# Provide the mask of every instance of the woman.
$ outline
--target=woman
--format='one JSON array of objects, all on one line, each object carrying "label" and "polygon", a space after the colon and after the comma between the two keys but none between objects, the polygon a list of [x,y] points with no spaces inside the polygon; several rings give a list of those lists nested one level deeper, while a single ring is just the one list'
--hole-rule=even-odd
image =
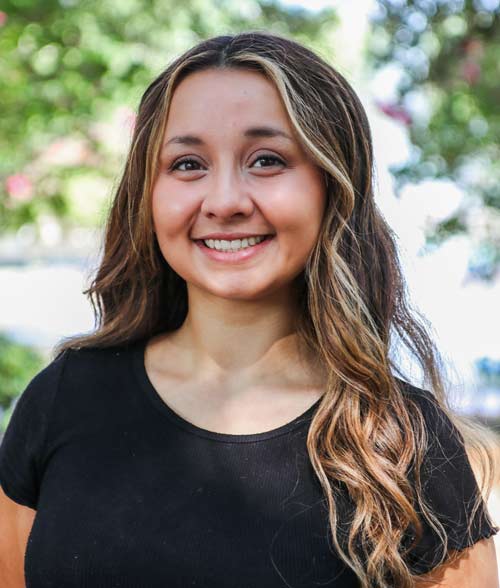
[{"label": "woman", "polygon": [[[464,439],[475,440],[485,467],[489,456],[482,429],[451,413],[446,405],[437,352],[426,330],[409,311],[393,236],[374,203],[372,184],[372,147],[367,117],[354,91],[340,74],[309,50],[291,40],[258,31],[206,40],[176,59],[147,89],[142,99],[127,164],[109,215],[102,261],[89,293],[99,322],[96,332],[60,343],[53,361],[32,380],[17,404],[0,451],[4,576],[21,586],[23,557],[28,588],[98,586],[244,588],[332,586],[346,588],[428,585],[465,586],[473,574],[476,586],[495,588],[497,578],[492,525],[465,451]],[[408,384],[388,354],[394,333],[411,348],[428,378],[430,391]]]}]

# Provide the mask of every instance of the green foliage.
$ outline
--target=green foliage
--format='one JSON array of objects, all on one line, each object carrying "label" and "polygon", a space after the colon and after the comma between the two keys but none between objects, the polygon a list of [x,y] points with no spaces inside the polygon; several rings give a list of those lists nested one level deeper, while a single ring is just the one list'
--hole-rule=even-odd
[{"label": "green foliage", "polygon": [[4,431],[10,418],[13,408],[13,400],[20,394],[21,394],[33,376],[41,370],[45,364],[45,358],[39,353],[30,347],[12,341],[8,336],[0,333],[0,410],[1,414],[0,427],[0,434]]},{"label": "green foliage", "polygon": [[27,223],[35,223],[44,216],[56,217],[65,229],[72,225],[93,226],[101,224],[124,160],[139,99],[146,87],[173,57],[204,38],[251,29],[263,29],[291,35],[327,56],[330,50],[329,41],[336,20],[333,10],[314,15],[302,10],[286,10],[276,3],[253,0],[186,0],[181,3],[174,0],[45,0],[3,0],[0,16],[0,76],[2,80],[0,95],[4,116],[0,117],[0,227],[13,231]]},{"label": "green foliage", "polygon": [[[438,228],[433,238],[437,241],[452,234],[466,232],[472,235],[479,250],[496,251],[488,268],[481,266],[482,277],[491,278],[500,268],[500,110],[500,3],[493,0],[417,0],[411,1],[377,0],[378,10],[373,19],[373,33],[369,49],[371,65],[380,67],[390,62],[399,64],[403,71],[398,90],[398,106],[406,110],[411,121],[409,125],[410,139],[416,148],[413,159],[407,164],[393,170],[399,190],[405,183],[430,178],[452,178],[468,193],[470,207],[474,209],[473,215],[464,210]],[[416,97],[424,98],[429,110],[428,116],[411,111]]]}]

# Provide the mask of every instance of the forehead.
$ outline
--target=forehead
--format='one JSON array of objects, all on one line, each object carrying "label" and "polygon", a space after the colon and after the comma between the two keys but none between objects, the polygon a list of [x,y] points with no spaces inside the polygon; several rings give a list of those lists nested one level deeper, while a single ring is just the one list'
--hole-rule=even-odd
[{"label": "forehead", "polygon": [[259,72],[234,69],[210,69],[192,73],[182,80],[174,91],[169,110],[167,125],[169,132],[179,127],[203,125],[208,128],[227,128],[228,125],[239,126],[250,124],[278,123],[290,130],[291,126],[280,96],[273,82]]}]

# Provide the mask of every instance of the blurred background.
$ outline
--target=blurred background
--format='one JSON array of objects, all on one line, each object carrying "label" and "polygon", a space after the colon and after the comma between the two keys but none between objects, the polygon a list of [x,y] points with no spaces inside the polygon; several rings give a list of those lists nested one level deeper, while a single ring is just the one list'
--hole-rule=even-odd
[{"label": "blurred background", "polygon": [[[291,36],[318,52],[349,80],[361,98],[372,124],[377,170],[377,198],[380,209],[396,233],[413,305],[427,318],[447,365],[453,406],[500,432],[500,70],[500,0],[183,0],[0,0],[0,101],[3,110],[0,125],[0,435],[5,428],[17,398],[33,375],[48,362],[52,346],[61,338],[95,328],[90,304],[82,294],[99,262],[102,228],[124,162],[140,97],[151,80],[176,56],[203,38],[250,29],[263,29]],[[422,378],[408,356],[400,357],[416,386]],[[493,511],[500,514],[497,492],[490,497]]]}]

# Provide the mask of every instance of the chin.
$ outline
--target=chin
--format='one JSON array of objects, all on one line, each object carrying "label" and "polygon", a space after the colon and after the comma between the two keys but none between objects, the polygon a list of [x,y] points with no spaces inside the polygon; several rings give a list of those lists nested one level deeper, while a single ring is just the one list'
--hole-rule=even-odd
[{"label": "chin", "polygon": [[244,284],[249,280],[239,280],[240,283],[232,287],[229,280],[222,286],[220,281],[212,287],[210,284],[188,283],[188,288],[191,287],[199,293],[227,300],[239,300],[244,301],[257,300],[266,296],[269,295],[269,288],[264,288],[248,287],[248,284]]}]

